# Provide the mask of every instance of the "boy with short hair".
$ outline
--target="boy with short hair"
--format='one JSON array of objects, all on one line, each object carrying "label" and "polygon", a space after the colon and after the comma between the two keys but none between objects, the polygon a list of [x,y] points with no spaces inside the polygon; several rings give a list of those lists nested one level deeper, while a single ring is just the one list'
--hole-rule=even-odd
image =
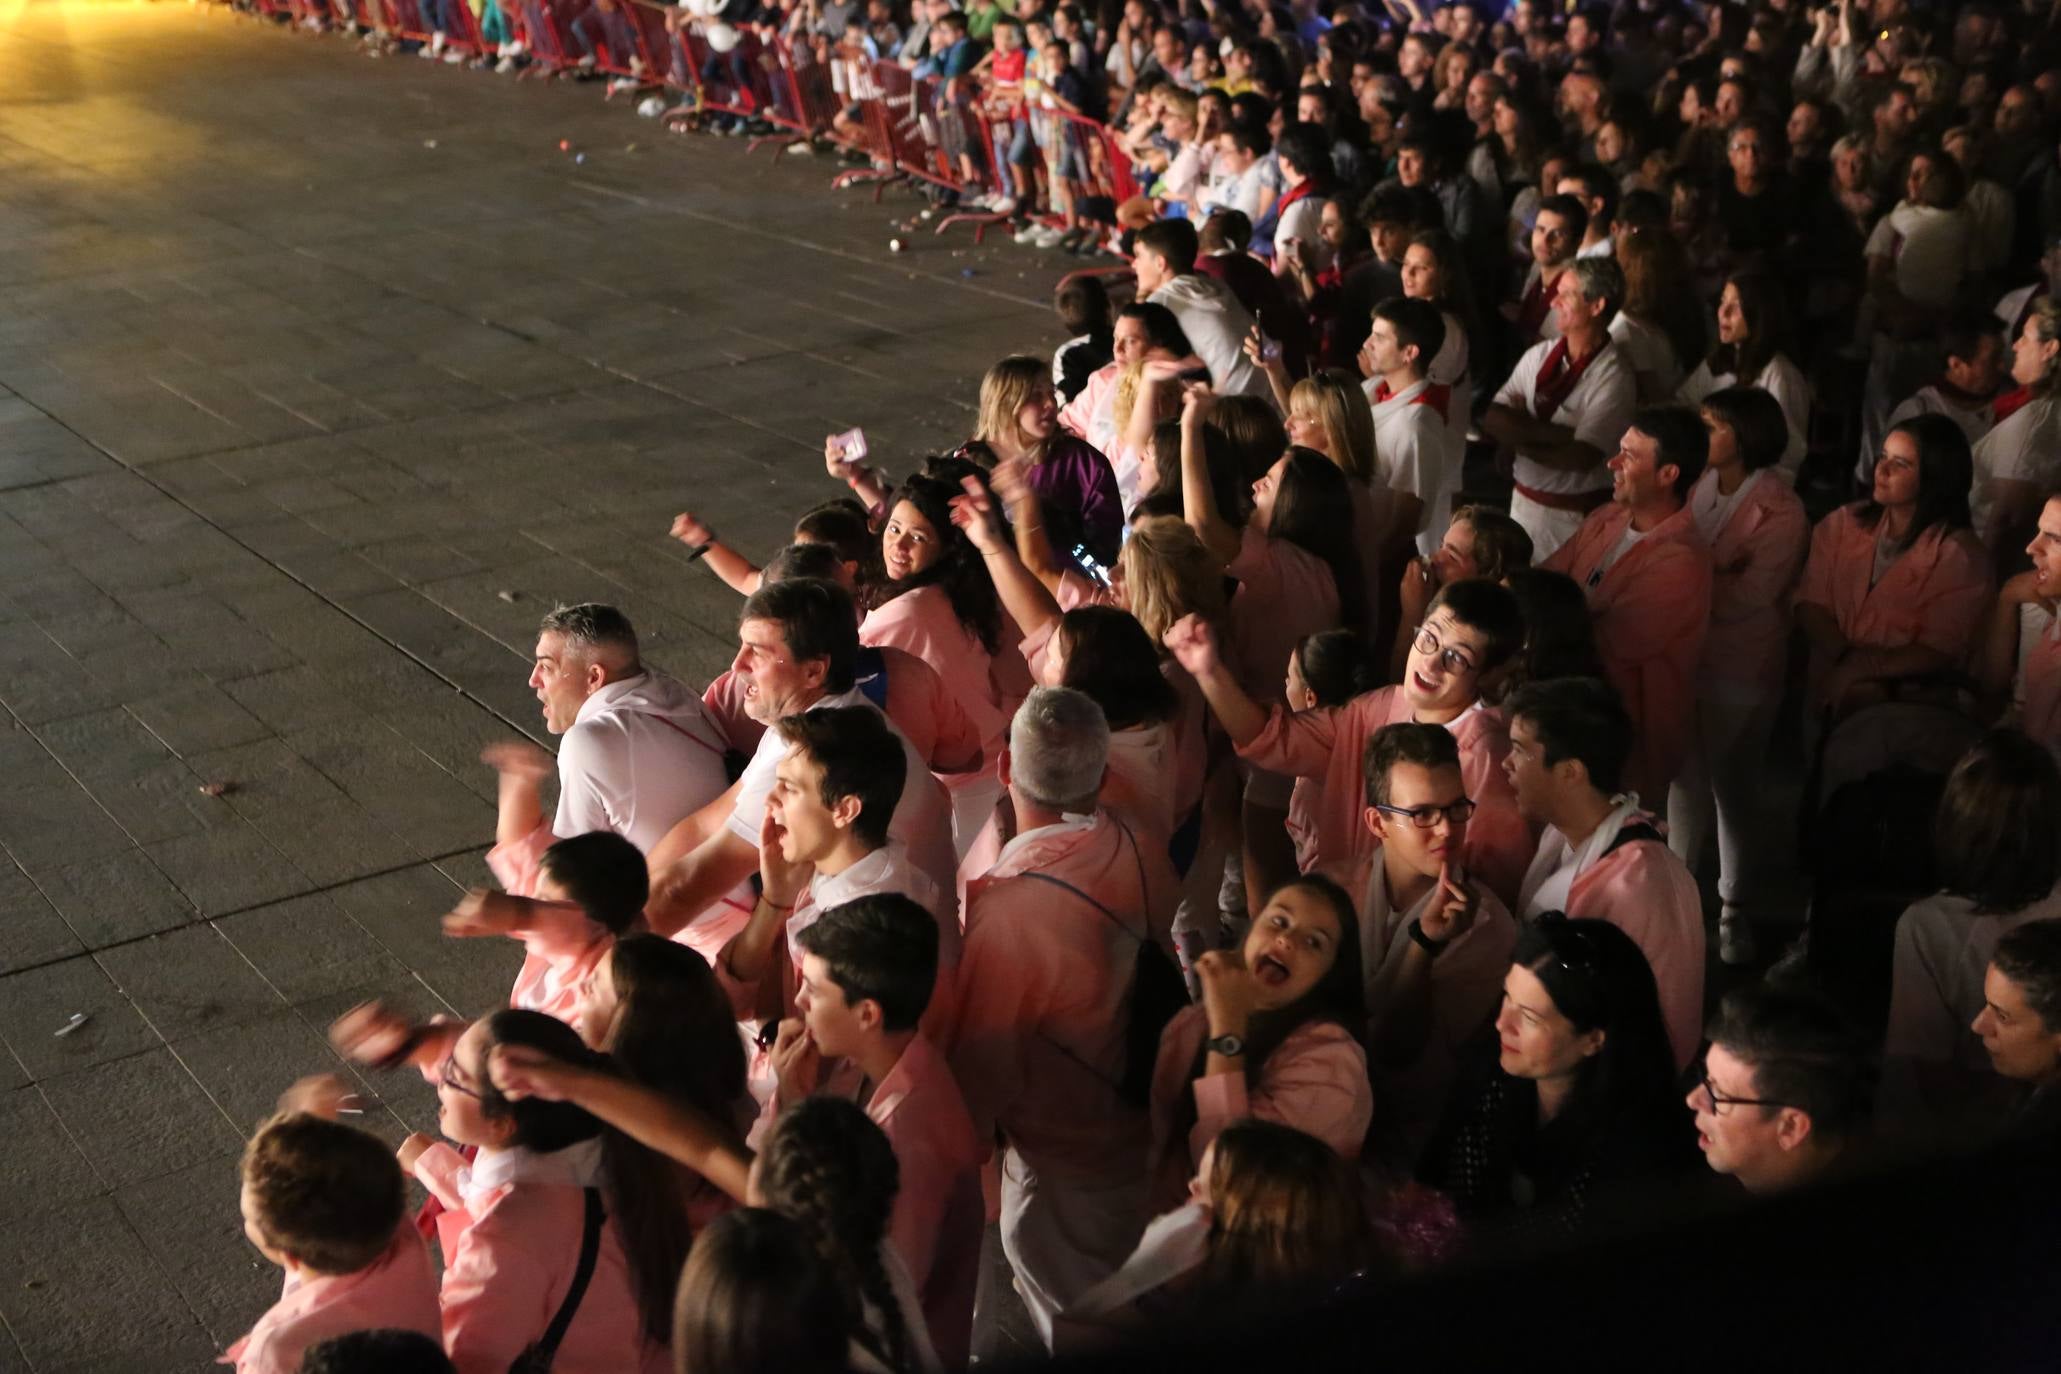
[{"label": "boy with short hair", "polygon": [[281,1299],[224,1355],[240,1374],[295,1374],[308,1347],[331,1336],[369,1328],[400,1328],[442,1340],[437,1281],[421,1237],[404,1222],[406,1194],[401,1170],[388,1146],[369,1134],[307,1112],[281,1112],[262,1125],[246,1147],[241,1163],[244,1233],[263,1256],[286,1272]]}]

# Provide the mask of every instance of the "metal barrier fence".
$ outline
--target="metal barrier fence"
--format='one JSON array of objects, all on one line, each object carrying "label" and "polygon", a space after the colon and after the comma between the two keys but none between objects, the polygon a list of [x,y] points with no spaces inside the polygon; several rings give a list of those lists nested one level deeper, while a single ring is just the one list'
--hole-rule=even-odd
[{"label": "metal barrier fence", "polygon": [[1115,223],[1115,207],[1143,192],[1140,178],[1117,135],[1097,120],[1061,107],[1032,82],[1019,102],[1005,108],[964,80],[919,79],[895,61],[868,58],[815,35],[794,39],[754,26],[735,27],[656,0],[236,0],[247,9],[314,28],[335,21],[398,40],[437,45],[465,60],[488,61],[517,51],[527,59],[525,74],[548,77],[587,69],[613,78],[610,91],[681,95],[668,119],[717,118],[751,123],[758,143],[823,142],[863,155],[868,165],[839,171],[832,185],[874,184],[876,201],[889,182],[911,181],[954,196],[959,205],[936,219],[938,234],[959,223],[973,223],[977,239],[997,223],[1025,217],[1053,227],[1100,233]]}]

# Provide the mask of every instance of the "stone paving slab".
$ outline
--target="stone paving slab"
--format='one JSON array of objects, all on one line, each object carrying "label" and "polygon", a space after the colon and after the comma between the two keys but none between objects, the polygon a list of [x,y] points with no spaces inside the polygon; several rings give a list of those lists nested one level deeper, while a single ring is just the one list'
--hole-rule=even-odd
[{"label": "stone paving slab", "polygon": [[[0,935],[0,1227],[0,1371],[199,1371],[272,1300],[278,1280],[241,1238],[234,1187],[239,1141],[296,1075],[340,1067],[322,1033],[337,1012],[374,995],[419,1014],[473,1015],[503,1003],[522,954],[513,942],[446,940],[437,921],[465,885],[486,883],[494,785],[479,749],[521,733],[548,744],[526,676],[538,616],[562,600],[609,599],[634,617],[653,664],[699,684],[729,665],[739,601],[665,536],[674,513],[693,508],[756,559],[785,542],[797,513],[839,493],[821,474],[821,434],[860,424],[899,468],[964,439],[985,364],[1059,342],[1048,305],[1058,259],[923,234],[892,258],[885,241],[914,198],[829,194],[827,159],[749,157],[735,141],[671,137],[572,83],[532,85],[415,62],[364,62],[349,44],[296,37],[215,8],[74,0],[0,12],[0,444]],[[357,1078],[378,1135],[434,1126],[434,1095],[416,1073]]]}]

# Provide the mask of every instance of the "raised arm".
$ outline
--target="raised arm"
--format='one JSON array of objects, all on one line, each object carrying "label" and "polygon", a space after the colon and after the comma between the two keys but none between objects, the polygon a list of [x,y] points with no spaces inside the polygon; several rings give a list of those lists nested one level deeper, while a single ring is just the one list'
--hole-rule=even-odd
[{"label": "raised arm", "polygon": [[834,479],[842,483],[867,507],[869,514],[882,515],[891,492],[887,482],[861,461],[844,462],[837,436],[826,437],[824,454],[826,471]]},{"label": "raised arm", "polygon": [[712,528],[689,512],[683,511],[675,517],[670,530],[671,536],[695,552],[722,581],[740,595],[748,596],[759,589],[761,572],[751,561],[719,541]]},{"label": "raised arm", "polygon": [[964,494],[952,500],[952,519],[981,553],[1004,609],[1028,638],[1062,614],[1052,592],[1028,568],[1004,532],[992,498],[975,477],[962,478]]},{"label": "raised arm", "polygon": [[1240,533],[1219,512],[1207,465],[1202,430],[1214,398],[1207,385],[1198,383],[1186,387],[1180,427],[1184,519],[1213,554],[1227,564],[1236,559],[1241,543]]},{"label": "raised arm", "polygon": [[512,1100],[528,1097],[573,1103],[627,1136],[693,1170],[739,1202],[745,1201],[752,1154],[721,1123],[676,1099],[603,1070],[570,1065],[534,1048],[506,1044],[493,1047],[487,1069],[496,1088]]},{"label": "raised arm", "polygon": [[1255,739],[1267,725],[1268,711],[1245,693],[1221,658],[1214,630],[1203,618],[1192,614],[1183,617],[1166,632],[1164,644],[1180,665],[1195,680],[1234,745],[1243,746]]}]

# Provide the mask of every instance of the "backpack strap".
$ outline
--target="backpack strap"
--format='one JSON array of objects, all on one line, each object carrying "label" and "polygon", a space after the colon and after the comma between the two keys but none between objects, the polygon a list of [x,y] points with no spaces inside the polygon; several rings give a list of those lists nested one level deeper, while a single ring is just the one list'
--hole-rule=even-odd
[{"label": "backpack strap", "polygon": [[1606,856],[1625,844],[1638,841],[1650,841],[1664,844],[1664,838],[1656,827],[1649,823],[1641,821],[1628,824],[1622,827],[1604,853]]},{"label": "backpack strap", "polygon": [[585,1208],[583,1235],[575,1274],[565,1297],[542,1338],[520,1356],[515,1367],[520,1370],[549,1370],[589,1285],[597,1262],[604,1214],[600,1193],[596,1187],[583,1188]]}]

